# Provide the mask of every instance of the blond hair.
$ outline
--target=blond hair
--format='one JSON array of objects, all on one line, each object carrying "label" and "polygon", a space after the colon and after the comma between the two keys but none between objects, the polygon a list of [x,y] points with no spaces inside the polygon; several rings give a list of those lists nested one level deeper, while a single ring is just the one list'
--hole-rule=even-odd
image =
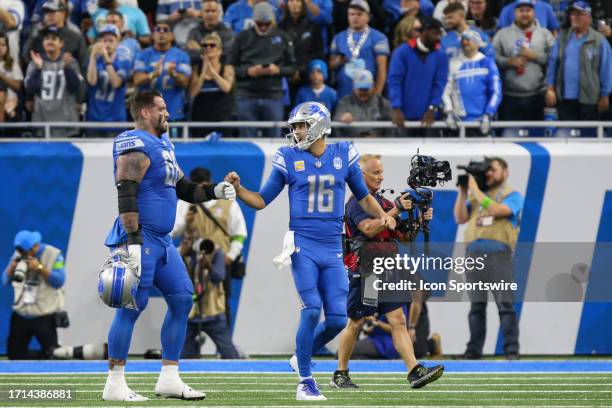
[{"label": "blond hair", "polygon": [[363,156],[362,154],[359,160],[360,167],[362,167],[363,168],[368,161],[373,159],[380,160],[382,156],[378,154],[364,154]]}]

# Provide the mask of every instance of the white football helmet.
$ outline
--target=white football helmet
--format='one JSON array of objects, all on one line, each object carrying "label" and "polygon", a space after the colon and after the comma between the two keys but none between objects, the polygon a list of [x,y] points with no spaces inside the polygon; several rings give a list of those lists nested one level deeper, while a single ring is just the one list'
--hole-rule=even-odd
[{"label": "white football helmet", "polygon": [[[322,104],[315,102],[305,102],[295,107],[291,112],[289,116],[288,124],[290,131],[286,136],[289,138],[292,144],[302,150],[306,150],[316,141],[321,138],[331,134],[331,115],[327,108]],[[295,132],[293,125],[297,123],[305,123],[309,126],[305,136],[300,140]]]},{"label": "white football helmet", "polygon": [[98,293],[102,301],[109,306],[115,308],[125,307],[138,310],[135,298],[140,279],[136,269],[130,267],[128,263],[128,254],[126,250],[120,248],[114,250],[103,265],[99,273],[98,280]]}]

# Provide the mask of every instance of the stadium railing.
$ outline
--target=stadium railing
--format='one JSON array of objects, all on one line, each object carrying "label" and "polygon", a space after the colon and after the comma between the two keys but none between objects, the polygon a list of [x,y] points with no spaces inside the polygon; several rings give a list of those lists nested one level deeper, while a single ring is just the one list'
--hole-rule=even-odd
[{"label": "stadium railing", "polygon": [[[503,129],[517,135],[512,137],[472,137],[466,136],[466,129],[480,127],[480,122],[460,122],[458,130],[451,135],[445,135],[434,139],[463,139],[476,140],[491,139],[495,140],[512,139],[525,139],[530,129],[546,129],[555,129],[557,135],[546,137],[528,137],[529,140],[536,139],[552,140],[556,138],[571,139],[580,136],[580,130],[595,130],[595,137],[580,137],[579,140],[600,139],[612,140],[612,138],[606,138],[606,132],[612,133],[612,122],[606,121],[586,121],[582,122],[556,121],[495,121],[490,124],[493,129]],[[74,128],[104,130],[129,129],[133,127],[133,123],[129,122],[22,122],[18,123],[0,123],[0,129],[22,129],[25,133],[32,129],[43,129],[41,136],[31,134],[31,138],[18,138],[22,140],[59,139],[51,136],[51,130],[55,128]],[[226,121],[228,122],[169,122],[170,129],[176,129],[173,133],[184,139],[190,139],[190,129],[195,128],[217,129],[264,128],[286,128],[286,122]],[[343,128],[360,129],[395,129],[395,125],[389,121],[379,122],[355,122],[348,124],[341,122],[332,122],[332,127],[341,131]],[[414,129],[423,127],[420,122],[405,122],[405,128]],[[435,129],[447,129],[445,122],[435,122],[431,127]],[[82,139],[95,140],[86,137]],[[203,140],[199,137],[194,139]]]}]

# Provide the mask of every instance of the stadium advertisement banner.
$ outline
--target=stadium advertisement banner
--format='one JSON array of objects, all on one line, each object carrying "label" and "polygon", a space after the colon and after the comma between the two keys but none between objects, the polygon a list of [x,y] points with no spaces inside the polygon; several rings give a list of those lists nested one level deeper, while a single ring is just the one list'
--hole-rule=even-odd
[{"label": "stadium advertisement banner", "polygon": [[[611,258],[608,243],[612,241],[612,178],[612,144],[588,141],[532,143],[447,142],[432,140],[363,140],[354,141],[359,153],[381,154],[385,170],[383,188],[392,188],[396,192],[386,194],[390,200],[406,189],[411,159],[416,152],[450,162],[454,179],[445,185],[433,188],[434,218],[429,224],[431,245],[441,245],[455,257],[465,255],[465,249],[453,243],[464,241],[465,226],[455,224],[453,208],[457,195],[457,166],[488,156],[500,156],[508,162],[510,174],[508,185],[525,197],[517,249],[513,258],[517,291],[513,294],[520,320],[521,354],[612,354],[612,292],[603,290],[609,287]],[[3,224],[0,230],[0,260],[5,266],[13,253],[13,239],[18,231],[24,229],[40,231],[44,242],[60,248],[66,257],[65,307],[70,317],[70,328],[60,330],[60,342],[70,345],[104,340],[115,312],[99,300],[96,289],[98,271],[109,253],[103,242],[117,214],[117,201],[113,178],[112,143],[104,142],[48,143],[0,143],[0,170],[4,176],[0,194],[0,210]],[[282,251],[283,237],[288,227],[288,199],[284,191],[267,209],[257,212],[241,204],[250,234],[246,242],[247,275],[243,280],[234,282],[232,300],[235,343],[249,354],[288,354],[293,353],[300,306],[289,268],[278,270],[271,260]],[[214,180],[219,180],[229,171],[237,171],[247,189],[259,190],[270,172],[275,151],[284,140],[176,143],[176,157],[185,174],[198,165],[211,169]],[[429,312],[432,330],[442,334],[446,354],[462,353],[469,336],[468,318],[469,301],[450,301],[454,293],[439,287],[432,290]],[[137,323],[130,351],[138,354],[150,348],[159,348],[159,334],[166,308],[162,298],[152,297]],[[0,353],[5,354],[13,294],[10,286],[2,286],[0,293]],[[497,310],[492,304],[488,309],[485,354],[503,352]],[[448,285],[455,269],[436,278]],[[206,350],[215,351],[207,341]]]}]

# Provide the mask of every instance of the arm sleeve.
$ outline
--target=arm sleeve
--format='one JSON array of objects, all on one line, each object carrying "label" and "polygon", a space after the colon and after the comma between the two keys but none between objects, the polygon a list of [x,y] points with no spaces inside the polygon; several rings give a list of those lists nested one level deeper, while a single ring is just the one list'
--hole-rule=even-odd
[{"label": "arm sleeve", "polygon": [[401,108],[402,104],[403,82],[404,75],[407,68],[407,64],[404,64],[403,57],[404,50],[406,46],[402,45],[395,50],[391,56],[387,82],[387,87],[392,109]]},{"label": "arm sleeve", "polygon": [[190,77],[192,73],[192,70],[189,57],[187,53],[181,50],[178,56],[177,64],[176,67],[176,71],[179,73],[183,74],[188,77]]},{"label": "arm sleeve", "polygon": [[7,271],[10,264],[15,258],[15,255],[13,255],[10,260],[9,262],[4,269],[2,273],[2,284],[6,286],[10,285],[11,281],[11,280],[8,275]]},{"label": "arm sleeve", "polygon": [[309,17],[311,21],[319,25],[328,25],[332,23],[332,10],[333,6],[332,4],[332,0],[321,0],[319,1],[315,1],[316,5],[319,7],[320,11],[318,16],[314,17],[310,16],[309,12]]},{"label": "arm sleeve", "polygon": [[440,52],[439,59],[439,63],[434,80],[432,92],[432,100],[430,101],[430,105],[439,106],[441,103],[442,97],[446,84],[448,77],[449,65],[449,61],[447,56],[445,52]]},{"label": "arm sleeve", "polygon": [[34,95],[39,93],[41,88],[41,78],[42,70],[38,69],[34,63],[30,62],[27,68],[25,81],[24,84],[26,91]]},{"label": "arm sleeve", "polygon": [[[363,210],[356,199],[350,199],[347,204],[346,211],[346,217],[357,229],[360,222],[367,219],[372,219],[372,216],[371,216]],[[354,234],[357,231],[353,231]]]},{"label": "arm sleeve", "polygon": [[135,59],[134,62],[133,73],[139,72],[143,72],[145,73],[149,72],[149,68],[146,63],[145,58],[145,51],[143,50],[137,54]]},{"label": "arm sleeve", "polygon": [[352,191],[358,201],[360,201],[369,194],[369,192],[366,186],[359,164],[359,160],[360,156],[356,149],[352,143],[349,144],[348,157],[349,162],[347,182],[351,191]]},{"label": "arm sleeve", "polygon": [[381,35],[376,37],[376,41],[374,45],[374,52],[376,56],[389,56],[390,52],[390,49],[388,40],[386,36],[385,35],[381,33]]},{"label": "arm sleeve", "polygon": [[452,94],[454,85],[454,80],[453,71],[451,67],[449,67],[449,72],[447,81],[442,98],[444,112],[453,112]]},{"label": "arm sleeve", "polygon": [[499,71],[493,59],[489,59],[488,61],[489,63],[488,88],[489,96],[490,94],[489,102],[486,108],[485,113],[490,116],[494,116],[497,111],[502,99],[502,86]]},{"label": "arm sleeve", "polygon": [[273,165],[272,171],[266,183],[260,191],[259,193],[262,197],[267,205],[275,199],[280,193],[283,189],[286,183],[287,177],[286,169],[284,172],[277,167]]},{"label": "arm sleeve", "polygon": [[558,51],[559,45],[559,40],[557,39],[552,49],[548,60],[548,64],[546,76],[546,84],[549,86],[554,86],[557,68]]},{"label": "arm sleeve", "polygon": [[500,29],[508,26],[512,24],[514,15],[513,10],[509,4],[502,9],[498,21],[498,28]]},{"label": "arm sleeve", "polygon": [[512,213],[512,217],[517,217],[523,207],[523,198],[520,193],[515,191],[507,195],[501,203],[506,205],[511,209]]},{"label": "arm sleeve", "polygon": [[224,260],[225,254],[221,249],[217,249],[214,254],[211,264],[212,264],[212,269],[209,276],[210,280],[213,284],[217,284],[221,282],[225,279],[226,272],[225,259]]},{"label": "arm sleeve", "polygon": [[73,60],[69,65],[64,67],[64,75],[66,79],[66,86],[70,93],[74,93],[78,91],[81,85],[83,79],[80,74],[79,69],[77,63]]},{"label": "arm sleeve", "polygon": [[287,77],[293,75],[296,69],[295,64],[295,59],[293,43],[291,41],[288,37],[284,37],[284,41],[285,45],[283,51],[283,58],[282,62],[279,67],[281,77],[282,75]]},{"label": "arm sleeve", "polygon": [[612,51],[609,42],[604,39],[601,43],[600,77],[601,92],[600,96],[608,96],[612,91]]},{"label": "arm sleeve", "polygon": [[240,44],[239,38],[236,38],[233,42],[232,48],[230,54],[229,64],[233,66],[235,71],[236,78],[242,79],[247,78],[247,67],[241,64],[241,52],[239,42]]},{"label": "arm sleeve", "polygon": [[177,208],[176,212],[175,223],[171,235],[174,239],[179,236],[182,235],[186,227],[186,223],[185,219],[189,208],[189,204],[185,201],[179,200],[177,203]]},{"label": "arm sleeve", "polygon": [[64,285],[65,279],[64,257],[60,254],[55,260],[53,264],[47,281],[52,288],[58,289]]},{"label": "arm sleeve", "polygon": [[226,254],[230,259],[234,260],[241,254],[246,237],[248,236],[246,224],[242,211],[238,203],[234,201],[230,208],[228,224],[228,233],[230,236],[230,248]]},{"label": "arm sleeve", "polygon": [[503,32],[498,31],[493,38],[492,44],[495,49],[495,60],[498,66],[503,69],[507,67],[508,56],[503,55],[502,50],[503,52],[502,38]]}]

